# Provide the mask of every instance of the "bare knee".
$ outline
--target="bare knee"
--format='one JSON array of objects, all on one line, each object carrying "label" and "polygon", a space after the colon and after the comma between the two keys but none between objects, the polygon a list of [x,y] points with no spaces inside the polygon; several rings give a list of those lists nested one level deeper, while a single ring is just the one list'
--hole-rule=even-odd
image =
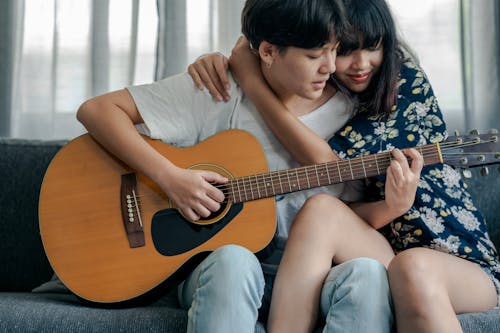
[{"label": "bare knee", "polygon": [[305,209],[313,209],[325,211],[331,211],[335,209],[335,207],[342,206],[346,205],[339,199],[333,196],[328,194],[321,193],[312,196],[307,199],[304,205]]},{"label": "bare knee", "polygon": [[308,198],[299,212],[292,226],[292,230],[297,228],[318,229],[328,226],[332,227],[339,219],[336,218],[340,209],[350,209],[342,201],[337,198],[327,194],[317,194]]},{"label": "bare knee", "polygon": [[432,310],[432,307],[449,301],[444,283],[440,278],[439,272],[429,259],[430,252],[431,250],[423,248],[413,248],[399,253],[390,263],[388,269],[388,273],[391,290],[395,304],[417,314],[424,315]]}]

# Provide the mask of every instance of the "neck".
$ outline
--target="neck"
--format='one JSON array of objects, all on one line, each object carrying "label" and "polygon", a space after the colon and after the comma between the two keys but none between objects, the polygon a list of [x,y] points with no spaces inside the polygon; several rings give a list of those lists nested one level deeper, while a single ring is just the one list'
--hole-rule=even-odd
[{"label": "neck", "polygon": [[262,72],[266,82],[277,97],[290,112],[296,116],[300,116],[309,113],[313,111],[328,101],[336,93],[336,89],[331,84],[327,84],[320,97],[313,99],[306,98],[295,94],[291,94],[286,87],[282,86],[279,82],[277,82],[271,74],[269,69],[262,67]]},{"label": "neck", "polygon": [[294,100],[290,99],[286,107],[296,116],[301,116],[305,114],[309,113],[315,110],[324,104],[334,96],[336,92],[335,88],[331,85],[327,84],[320,97],[315,99],[308,99],[299,97]]}]

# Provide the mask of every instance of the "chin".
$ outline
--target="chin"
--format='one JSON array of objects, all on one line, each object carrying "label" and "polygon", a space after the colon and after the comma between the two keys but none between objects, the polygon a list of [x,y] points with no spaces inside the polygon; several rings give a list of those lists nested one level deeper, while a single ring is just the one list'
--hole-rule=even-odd
[{"label": "chin", "polygon": [[355,93],[360,93],[366,90],[368,86],[368,85],[353,85],[347,88],[349,89],[349,90]]},{"label": "chin", "polygon": [[313,100],[317,99],[321,97],[323,92],[319,92],[313,91],[315,92],[306,92],[302,94],[298,95],[304,99]]}]

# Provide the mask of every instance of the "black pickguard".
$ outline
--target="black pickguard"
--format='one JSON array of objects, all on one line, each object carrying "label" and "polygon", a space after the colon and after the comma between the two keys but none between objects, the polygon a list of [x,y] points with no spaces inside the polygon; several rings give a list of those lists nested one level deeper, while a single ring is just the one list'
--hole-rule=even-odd
[{"label": "black pickguard", "polygon": [[240,203],[232,205],[226,215],[216,222],[208,225],[201,225],[195,224],[187,220],[175,209],[167,209],[156,212],[152,219],[152,225],[151,229],[152,239],[155,247],[158,252],[165,256],[173,256],[181,254],[193,249],[206,242],[221,230],[237,216],[243,207],[243,203]]}]

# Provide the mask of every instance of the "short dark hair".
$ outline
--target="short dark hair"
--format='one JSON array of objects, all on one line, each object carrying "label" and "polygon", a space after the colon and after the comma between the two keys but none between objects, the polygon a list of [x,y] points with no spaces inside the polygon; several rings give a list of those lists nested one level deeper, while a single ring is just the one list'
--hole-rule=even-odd
[{"label": "short dark hair", "polygon": [[[368,89],[358,95],[359,99],[359,106],[373,115],[390,113],[396,101],[398,89],[398,79],[401,66],[405,59],[403,48],[398,39],[395,24],[390,10],[385,0],[343,0],[343,2],[351,30],[349,34],[342,35],[340,39],[340,46],[337,54],[341,56],[358,49],[369,48],[377,45],[381,41],[383,48],[383,60],[378,72],[372,80]],[[341,82],[334,80],[338,87],[341,88]]]},{"label": "short dark hair", "polygon": [[277,46],[281,49],[291,46],[308,49],[320,47],[344,34],[347,29],[347,24],[342,4],[339,0],[247,0],[243,9],[241,18],[242,32],[249,41],[252,47],[257,49],[262,41],[266,41]]}]

